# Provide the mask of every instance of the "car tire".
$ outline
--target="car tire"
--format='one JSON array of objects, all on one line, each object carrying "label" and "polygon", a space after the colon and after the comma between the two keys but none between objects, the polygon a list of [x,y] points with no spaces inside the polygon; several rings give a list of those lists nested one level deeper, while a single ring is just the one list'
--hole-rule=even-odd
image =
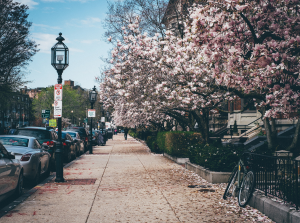
[{"label": "car tire", "polygon": [[41,167],[40,164],[36,173],[36,175],[33,181],[34,186],[35,185],[39,184],[39,183],[41,179]]},{"label": "car tire", "polygon": [[24,182],[23,171],[21,171],[19,177],[17,186],[15,190],[15,195],[18,196],[22,195],[23,193],[23,186]]},{"label": "car tire", "polygon": [[72,158],[72,155],[70,150],[69,150],[66,157],[65,158],[65,162],[67,163],[71,162]]},{"label": "car tire", "polygon": [[50,165],[49,163],[47,170],[44,174],[46,178],[50,176]]}]

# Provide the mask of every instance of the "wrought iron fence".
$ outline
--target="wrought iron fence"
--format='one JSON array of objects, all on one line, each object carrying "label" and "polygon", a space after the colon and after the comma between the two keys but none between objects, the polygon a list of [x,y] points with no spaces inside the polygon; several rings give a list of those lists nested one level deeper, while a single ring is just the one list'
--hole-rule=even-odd
[{"label": "wrought iron fence", "polygon": [[266,196],[269,195],[279,198],[287,202],[291,202],[295,204],[297,211],[300,203],[300,185],[299,181],[300,165],[300,161],[295,160],[290,157],[276,156],[268,156],[250,153],[245,153],[244,161],[254,170],[256,178],[256,184],[255,188],[261,191],[263,191]]}]

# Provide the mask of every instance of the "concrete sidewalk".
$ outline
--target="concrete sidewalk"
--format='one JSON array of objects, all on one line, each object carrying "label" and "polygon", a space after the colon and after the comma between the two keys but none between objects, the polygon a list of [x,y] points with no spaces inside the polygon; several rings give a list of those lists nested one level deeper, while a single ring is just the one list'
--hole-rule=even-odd
[{"label": "concrete sidewalk", "polygon": [[[43,185],[38,185],[35,192],[13,210],[9,212],[0,219],[0,223],[13,222],[75,222],[84,223],[101,222],[105,223],[120,222],[227,222],[251,222],[256,221],[272,222],[257,211],[249,207],[244,209],[239,208],[234,200],[224,201],[222,197],[225,185],[208,183],[197,175],[160,155],[151,154],[146,146],[130,137],[125,141],[122,133],[107,142],[106,146],[94,147],[94,155],[87,154],[72,162],[64,171],[65,183],[57,183],[53,180]],[[205,189],[195,188],[189,188],[188,185],[205,185]]]}]

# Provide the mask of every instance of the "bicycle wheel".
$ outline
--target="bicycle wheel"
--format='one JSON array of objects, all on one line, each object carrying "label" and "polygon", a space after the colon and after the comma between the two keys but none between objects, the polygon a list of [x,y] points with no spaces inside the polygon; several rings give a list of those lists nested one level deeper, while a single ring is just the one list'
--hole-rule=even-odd
[{"label": "bicycle wheel", "polygon": [[223,199],[227,199],[225,198],[233,196],[233,194],[235,190],[236,186],[235,183],[237,179],[238,173],[238,166],[235,166],[229,178],[227,188],[226,187],[225,191],[223,195]]},{"label": "bicycle wheel", "polygon": [[240,207],[245,207],[249,201],[252,195],[255,185],[255,173],[254,175],[253,171],[249,171],[244,177],[239,191],[238,202]]}]

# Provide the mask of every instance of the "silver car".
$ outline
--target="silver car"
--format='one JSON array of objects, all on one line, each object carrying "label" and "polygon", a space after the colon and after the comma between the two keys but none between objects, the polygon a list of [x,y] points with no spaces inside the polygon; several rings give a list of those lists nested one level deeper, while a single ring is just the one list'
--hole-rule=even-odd
[{"label": "silver car", "polygon": [[23,190],[23,170],[19,160],[16,160],[14,155],[10,154],[0,142],[0,202],[6,198],[14,193],[18,195],[22,194]]},{"label": "silver car", "polygon": [[20,164],[22,165],[24,172],[24,177],[28,180],[35,185],[39,183],[41,174],[49,175],[50,173],[49,164],[51,155],[45,150],[43,148],[37,139],[33,137],[18,135],[0,135],[0,142],[4,145],[8,152],[14,155],[16,159],[20,160]]}]

